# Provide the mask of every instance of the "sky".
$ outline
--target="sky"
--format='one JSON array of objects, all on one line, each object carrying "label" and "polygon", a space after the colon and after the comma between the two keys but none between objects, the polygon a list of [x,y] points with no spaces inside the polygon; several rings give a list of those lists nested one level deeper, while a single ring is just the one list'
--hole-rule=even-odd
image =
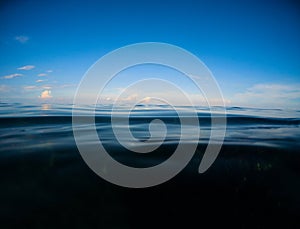
[{"label": "sky", "polygon": [[[176,45],[192,53],[205,63],[213,74],[222,91],[226,105],[274,108],[300,108],[300,4],[295,1],[193,1],[187,0],[167,1],[111,1],[107,0],[91,1],[34,1],[30,0],[18,1],[11,0],[0,2],[0,102],[45,103],[72,103],[77,86],[87,70],[102,56],[120,47],[141,42],[161,42]],[[180,86],[201,105],[203,99],[198,99],[196,89],[180,73],[158,66],[140,66],[117,75],[114,80],[103,93],[103,101],[110,102],[131,82],[147,76],[153,76],[172,81]],[[173,92],[159,91],[153,84],[148,91],[131,91],[124,95],[124,101],[136,100],[159,95],[178,103],[182,101]]]}]

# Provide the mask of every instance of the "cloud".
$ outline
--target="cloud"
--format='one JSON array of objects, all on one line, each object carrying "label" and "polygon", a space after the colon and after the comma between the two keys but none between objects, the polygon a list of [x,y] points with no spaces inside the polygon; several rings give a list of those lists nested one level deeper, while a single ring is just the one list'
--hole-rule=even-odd
[{"label": "cloud", "polygon": [[[233,102],[229,99],[225,98],[217,98],[212,97],[210,98],[206,98],[204,95],[200,94],[189,94],[188,96],[192,102],[192,103],[196,105],[207,106],[223,106],[223,105],[227,106],[231,104]],[[178,101],[180,101],[180,98],[177,98],[174,94],[173,98],[174,98]],[[176,104],[176,101],[173,102]]]},{"label": "cloud", "polygon": [[27,42],[29,39],[29,37],[25,36],[17,36],[16,35],[15,40],[23,44]]},{"label": "cloud", "polygon": [[143,98],[141,102],[145,103],[149,103],[152,99],[152,98],[148,96],[144,98]]},{"label": "cloud", "polygon": [[197,75],[189,74],[189,78],[190,77],[197,80],[205,81],[210,80],[210,76],[209,75],[205,75],[201,76]]},{"label": "cloud", "polygon": [[38,76],[43,77],[43,76],[47,76],[47,74],[45,73],[42,73],[38,74]]},{"label": "cloud", "polygon": [[246,92],[236,94],[234,97],[234,102],[238,103],[242,105],[248,105],[260,107],[286,107],[293,106],[297,101],[294,100],[300,100],[300,85],[294,85],[272,84],[257,84],[244,91]]},{"label": "cloud", "polygon": [[123,98],[119,98],[119,101],[129,102],[133,102],[137,100],[138,96],[138,94],[136,93],[132,94],[127,96],[128,97]]},{"label": "cloud", "polygon": [[40,79],[35,81],[37,82],[35,83],[39,83],[41,82],[48,81],[46,79],[42,80]]},{"label": "cloud", "polygon": [[24,65],[26,66],[19,67],[18,70],[30,70],[36,67],[32,65]]},{"label": "cloud", "polygon": [[48,85],[43,85],[42,88],[48,90],[50,90],[52,87]]},{"label": "cloud", "polygon": [[189,105],[191,101],[195,106],[221,106],[225,105],[226,106],[232,104],[231,100],[224,98],[224,99],[216,97],[210,96],[208,102],[205,96],[201,93],[192,93],[184,91],[185,95],[180,93],[180,95],[177,90],[169,89],[171,90],[167,90],[165,86],[156,85],[155,89],[146,84],[145,88],[131,87],[133,88],[113,88],[113,90],[107,90],[102,93],[99,102],[102,103],[112,102],[116,101],[118,103],[124,103],[128,104],[138,102],[148,104],[164,104],[166,100],[166,102],[175,106],[182,105]]},{"label": "cloud", "polygon": [[48,73],[52,73],[54,71],[50,69],[50,70],[45,71]]},{"label": "cloud", "polygon": [[48,85],[27,85],[29,86],[24,86],[23,89],[26,90],[48,90],[52,89],[52,86]]},{"label": "cloud", "polygon": [[16,74],[12,74],[1,77],[4,79],[11,79],[17,77],[23,76],[24,75],[20,74],[14,73]]},{"label": "cloud", "polygon": [[74,84],[64,84],[62,85],[58,86],[61,88],[77,87],[76,86],[78,85]]},{"label": "cloud", "polygon": [[38,87],[33,85],[29,85],[31,86],[24,86],[23,89],[26,90],[33,90],[38,89]]},{"label": "cloud", "polygon": [[137,93],[132,93],[134,94],[124,94],[119,97],[115,94],[103,94],[100,99],[99,101],[104,102],[112,102],[121,103],[134,103],[141,99]]},{"label": "cloud", "polygon": [[47,99],[52,98],[51,91],[50,90],[47,90],[43,91],[39,97],[42,99]]}]

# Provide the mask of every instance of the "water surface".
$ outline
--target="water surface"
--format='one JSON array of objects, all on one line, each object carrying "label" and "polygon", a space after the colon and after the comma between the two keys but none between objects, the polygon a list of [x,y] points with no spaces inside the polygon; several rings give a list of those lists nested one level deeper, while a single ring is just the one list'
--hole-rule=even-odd
[{"label": "water surface", "polygon": [[[49,104],[33,105],[0,103],[0,168],[1,172],[0,219],[4,228],[22,227],[27,228],[58,228],[62,227],[89,228],[133,228],[156,227],[162,224],[168,227],[193,224],[203,226],[206,221],[214,225],[221,224],[238,228],[263,228],[281,225],[296,226],[299,220],[300,204],[300,156],[299,152],[300,140],[300,110],[260,109],[237,107],[227,107],[227,127],[225,140],[218,158],[209,170],[203,174],[198,174],[198,167],[209,139],[211,115],[207,107],[198,107],[197,112],[199,119],[201,136],[199,140],[193,136],[183,136],[185,144],[198,143],[198,148],[192,160],[180,174],[171,180],[161,185],[145,189],[130,189],[116,186],[105,181],[92,172],[81,158],[75,143],[72,130],[72,105],[57,105]],[[111,127],[111,105],[98,105],[95,112],[97,132],[105,147],[115,159],[130,166],[141,167],[149,167],[160,163],[167,159],[175,150],[180,137],[180,122],[175,111],[167,106],[142,105],[135,108],[130,117],[130,127],[133,135],[142,142],[149,138],[149,123],[155,119],[161,119],[167,125],[167,136],[163,145],[150,154],[136,154],[125,149],[116,140]],[[128,107],[118,107],[114,114],[122,120]],[[94,106],[82,106],[79,114],[86,117]],[[189,118],[189,107],[177,107],[186,113],[185,118]],[[82,134],[89,130],[90,126],[82,126]],[[119,132],[127,126],[119,125]],[[86,136],[88,145],[90,139]]]}]

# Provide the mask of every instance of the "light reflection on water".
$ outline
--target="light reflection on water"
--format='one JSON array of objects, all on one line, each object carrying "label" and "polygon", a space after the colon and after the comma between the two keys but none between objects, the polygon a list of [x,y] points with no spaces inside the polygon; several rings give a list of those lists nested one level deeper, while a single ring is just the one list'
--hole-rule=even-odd
[{"label": "light reflection on water", "polygon": [[[34,105],[12,104],[0,104],[0,123],[1,127],[0,134],[1,140],[0,151],[15,151],[21,148],[35,150],[34,148],[47,147],[47,143],[51,143],[51,147],[60,147],[74,144],[71,122],[72,109],[72,105],[56,105],[48,104]],[[233,107],[227,108],[227,130],[224,144],[240,144],[249,145],[253,144],[257,145],[279,147],[295,147],[299,146],[300,132],[300,113],[296,111],[273,110]],[[179,119],[176,112],[170,108],[164,105],[162,106],[148,105],[144,107],[140,105],[131,112],[130,121],[130,126],[133,136],[143,141],[149,139],[149,123],[154,119],[158,118],[165,122],[167,126],[167,131],[166,143],[178,143],[181,128]],[[111,105],[98,105],[96,109],[96,126],[101,140],[108,144],[117,144],[110,125]],[[200,126],[201,138],[196,140],[193,136],[182,136],[185,143],[193,142],[197,141],[201,144],[207,144],[210,133],[210,114],[205,107],[198,107],[198,113]],[[119,118],[118,131],[122,133],[127,127],[122,120],[125,111],[127,112],[129,108],[124,106],[114,110],[114,115]],[[94,106],[84,106],[79,108],[82,115],[89,115]],[[184,118],[189,119],[189,107],[182,107],[177,108],[183,110]],[[90,126],[82,125],[82,135],[88,132]],[[85,136],[88,144],[89,137]]]}]

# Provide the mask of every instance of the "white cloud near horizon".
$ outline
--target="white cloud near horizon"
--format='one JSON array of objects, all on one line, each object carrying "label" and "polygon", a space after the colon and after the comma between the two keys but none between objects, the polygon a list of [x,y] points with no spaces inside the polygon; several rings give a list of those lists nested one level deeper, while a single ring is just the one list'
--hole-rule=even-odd
[{"label": "white cloud near horizon", "polygon": [[77,84],[62,84],[64,85],[60,85],[59,88],[66,88],[73,87],[77,87]]},{"label": "white cloud near horizon", "polygon": [[42,99],[48,99],[53,97],[51,94],[51,90],[44,90],[39,97]]},{"label": "white cloud near horizon", "polygon": [[36,67],[33,65],[26,65],[18,68],[16,69],[20,70],[30,70]]},{"label": "white cloud near horizon", "polygon": [[12,74],[1,77],[4,79],[14,79],[12,78],[23,76],[23,74],[22,74],[14,73],[16,74]]},{"label": "white cloud near horizon", "polygon": [[28,90],[50,90],[54,88],[57,91],[65,91],[61,89],[71,88],[75,88],[76,84],[59,84],[55,85],[51,84],[45,84],[41,85],[40,83],[47,81],[49,81],[46,79],[39,79],[35,81],[38,84],[34,85],[27,85],[23,86],[23,89],[27,91]]},{"label": "white cloud near horizon", "polygon": [[[161,92],[137,90],[129,90],[118,98],[118,93],[111,93],[113,92],[107,93],[102,94],[99,101],[101,103],[113,103],[115,102],[120,103],[124,103],[129,104],[138,102],[143,103],[155,103],[164,104],[163,100],[167,101],[170,104],[175,106],[180,105],[186,105],[186,99],[182,97],[173,91],[161,91]],[[230,105],[231,103],[230,99],[214,98],[210,98],[208,102],[206,97],[201,94],[186,94],[186,95],[195,106],[206,106],[210,105],[211,106]],[[160,98],[163,101],[159,101]],[[118,89],[114,90],[117,91]]]},{"label": "white cloud near horizon", "polygon": [[38,89],[38,87],[34,85],[30,85],[28,86],[24,86],[23,89],[27,91],[28,90],[33,90]]},{"label": "white cloud near horizon", "polygon": [[41,74],[36,75],[40,77],[47,76],[47,74],[45,73],[39,73]]},{"label": "white cloud near horizon", "polygon": [[38,83],[47,81],[47,79],[41,80],[43,79],[39,79],[34,82]]},{"label": "white cloud near horizon", "polygon": [[24,44],[28,42],[29,38],[28,36],[24,36],[20,35],[22,36],[16,36],[15,39],[17,41],[20,43]]},{"label": "white cloud near horizon", "polygon": [[294,100],[300,100],[300,85],[275,84],[256,84],[249,88],[243,93],[238,93],[234,96],[233,101],[244,106],[267,107],[292,107],[298,103],[300,103]]},{"label": "white cloud near horizon", "polygon": [[52,89],[52,86],[50,85],[37,85],[39,86],[35,85],[26,85],[28,86],[23,86],[23,89],[27,91],[30,90],[48,90]]}]

